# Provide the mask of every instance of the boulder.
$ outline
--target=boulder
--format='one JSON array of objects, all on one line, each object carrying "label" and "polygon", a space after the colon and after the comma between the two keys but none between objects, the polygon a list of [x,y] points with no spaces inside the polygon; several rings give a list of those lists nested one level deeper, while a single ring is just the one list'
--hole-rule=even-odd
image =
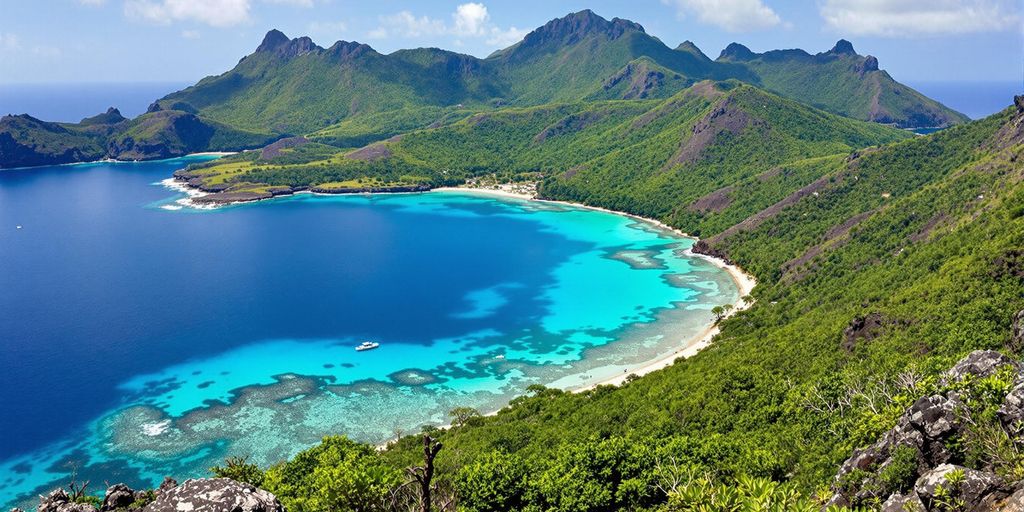
[{"label": "boulder", "polygon": [[[962,500],[964,504],[963,510],[993,510],[998,503],[1012,494],[1003,479],[992,473],[974,470],[950,464],[943,464],[923,474],[914,485],[914,491],[929,509],[944,500],[955,499]],[[955,483],[949,481],[949,474],[955,471],[963,471],[962,481]],[[945,496],[940,495],[938,491],[940,485],[945,491]]]},{"label": "boulder", "polygon": [[1024,436],[1024,381],[1018,380],[1005,398],[1003,404],[997,412],[998,417],[1002,426],[1009,436],[1016,438]]},{"label": "boulder", "polygon": [[123,483],[119,483],[111,486],[106,490],[105,496],[100,511],[110,511],[121,508],[128,508],[131,504],[135,502],[136,494],[133,490]]},{"label": "boulder", "polygon": [[1006,512],[1024,512],[1024,488],[1019,488],[1015,492],[1002,502],[996,505],[999,511]]},{"label": "boulder", "polygon": [[916,493],[912,492],[906,495],[895,493],[881,505],[880,512],[901,512],[926,511],[924,504]]},{"label": "boulder", "polygon": [[62,487],[54,490],[46,496],[40,496],[40,502],[37,508],[37,512],[97,512],[94,507],[88,504],[72,502],[66,491]]},{"label": "boulder", "polygon": [[155,501],[144,508],[145,512],[284,512],[284,507],[274,495],[267,491],[226,478],[214,478],[210,479],[190,479],[175,487],[161,491]]},{"label": "boulder", "polygon": [[984,378],[992,375],[1007,365],[1019,371],[1021,364],[998,352],[990,350],[977,350],[962,359],[952,368],[945,373],[939,384],[948,385],[961,381],[969,375]]},{"label": "boulder", "polygon": [[157,494],[159,494],[170,490],[174,488],[178,485],[176,480],[166,475],[157,490]]}]

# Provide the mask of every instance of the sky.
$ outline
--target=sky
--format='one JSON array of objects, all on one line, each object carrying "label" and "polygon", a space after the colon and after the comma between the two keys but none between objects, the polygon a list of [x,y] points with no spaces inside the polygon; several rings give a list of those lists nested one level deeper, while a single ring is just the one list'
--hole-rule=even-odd
[{"label": "sky", "polygon": [[812,53],[828,50],[840,37],[852,41],[858,53],[876,55],[882,68],[901,81],[1024,81],[1024,2],[1017,0],[510,0],[448,1],[416,0],[0,0],[0,84],[110,82],[189,82],[230,69],[242,56],[252,52],[269,29],[277,28],[291,37],[306,35],[325,48],[337,40],[365,42],[384,54],[403,48],[433,46],[483,57],[518,40],[525,34],[549,20],[587,7],[606,18],[619,17],[639,22],[650,33],[672,47],[690,39],[714,59],[729,42],[738,41],[756,51],[800,47]]}]

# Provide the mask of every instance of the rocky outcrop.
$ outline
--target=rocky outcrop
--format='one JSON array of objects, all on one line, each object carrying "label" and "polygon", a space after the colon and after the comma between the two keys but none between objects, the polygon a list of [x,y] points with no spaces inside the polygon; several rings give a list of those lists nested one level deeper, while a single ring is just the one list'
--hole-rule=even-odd
[{"label": "rocky outcrop", "polygon": [[113,511],[172,512],[284,512],[284,508],[274,495],[267,491],[226,478],[200,479],[187,480],[181,486],[167,476],[158,489],[151,491],[136,491],[123,484],[115,484],[108,488],[99,511],[93,505],[76,501],[63,489],[56,489],[46,496],[41,496],[36,512],[109,512]]},{"label": "rocky outcrop", "polygon": [[[965,510],[996,510],[1019,489],[996,475],[992,468],[968,468],[957,465],[963,463],[962,441],[970,425],[975,423],[965,402],[963,387],[969,382],[1008,370],[1016,373],[1013,389],[1006,396],[998,413],[1000,424],[1011,439],[1021,443],[1024,421],[1024,365],[998,352],[992,351],[975,351],[965,357],[941,376],[938,383],[939,393],[920,398],[901,416],[896,425],[872,445],[856,451],[840,468],[835,478],[830,505],[857,506],[880,502],[882,511],[913,510],[938,510],[939,498],[948,500],[951,494],[966,504]],[[904,489],[894,482],[893,473],[900,473],[899,480],[914,484]]]},{"label": "rocky outcrop", "polygon": [[189,479],[180,485],[160,493],[156,500],[143,509],[147,512],[284,512],[284,507],[276,497],[269,492],[248,484],[241,483],[227,478]]},{"label": "rocky outcrop", "polygon": [[91,504],[74,502],[64,489],[56,489],[45,496],[40,496],[40,502],[37,508],[37,512],[96,512],[96,510]]},{"label": "rocky outcrop", "polygon": [[136,502],[136,492],[123,483],[119,483],[111,486],[107,489],[100,510],[105,512],[120,509],[126,509]]},{"label": "rocky outcrop", "polygon": [[[964,510],[998,510],[1002,501],[1012,493],[1008,485],[997,475],[950,464],[944,464],[922,475],[914,485],[911,499],[919,499],[925,510],[944,509],[942,504],[952,499],[962,502]],[[953,473],[958,474],[954,478]]]}]

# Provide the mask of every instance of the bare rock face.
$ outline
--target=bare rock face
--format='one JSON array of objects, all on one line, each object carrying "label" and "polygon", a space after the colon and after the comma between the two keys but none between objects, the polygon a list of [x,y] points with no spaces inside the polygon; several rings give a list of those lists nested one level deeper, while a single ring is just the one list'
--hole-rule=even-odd
[{"label": "bare rock face", "polygon": [[[996,504],[1011,494],[1010,490],[1002,479],[994,474],[970,469],[950,464],[944,464],[922,475],[914,485],[914,492],[925,505],[927,509],[935,508],[944,498],[943,494],[963,500],[965,510],[991,510],[995,509]],[[962,479],[951,478],[954,472],[962,473]],[[940,485],[943,489],[943,493],[938,492]]]},{"label": "bare rock face", "polygon": [[[881,511],[922,510],[943,510],[938,501],[949,498],[936,490],[941,487],[966,504],[965,510],[996,510],[1017,503],[1024,512],[1024,490],[1018,493],[995,473],[958,466],[958,445],[972,419],[956,385],[970,378],[982,378],[994,375],[1009,368],[1016,374],[1014,386],[1006,396],[997,414],[1002,427],[1009,437],[1019,443],[1024,442],[1024,367],[1018,362],[996,351],[975,351],[962,359],[940,378],[940,388],[947,389],[939,394],[920,398],[901,416],[896,425],[872,445],[856,451],[838,470],[830,505],[857,506],[869,503],[882,503]],[[898,460],[894,455],[912,449],[917,464],[910,477],[915,483],[912,489],[896,492],[882,484],[879,475]]]},{"label": "bare rock face", "polygon": [[979,351],[972,352],[944,374],[941,384],[946,385],[964,380],[968,375],[981,378],[993,375],[1005,366],[1010,366],[1016,370],[1020,370],[1020,364],[1006,356],[996,351]]},{"label": "bare rock face", "polygon": [[54,490],[46,496],[40,496],[40,503],[37,508],[37,512],[96,512],[95,508],[88,504],[72,502],[69,496],[65,490],[59,488]]},{"label": "bare rock face", "polygon": [[121,508],[123,509],[128,508],[131,504],[135,502],[136,494],[133,490],[123,483],[119,483],[111,486],[106,490],[105,496],[101,507],[101,511],[110,511]]},{"label": "bare rock face", "polygon": [[155,501],[144,508],[146,512],[284,512],[284,508],[278,499],[270,492],[225,478],[187,480],[180,485],[161,491]]}]

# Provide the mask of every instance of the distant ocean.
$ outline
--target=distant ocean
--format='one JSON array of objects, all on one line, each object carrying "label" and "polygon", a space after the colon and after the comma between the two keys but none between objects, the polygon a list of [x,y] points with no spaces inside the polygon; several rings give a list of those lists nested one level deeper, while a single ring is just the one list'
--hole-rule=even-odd
[{"label": "distant ocean", "polygon": [[924,94],[974,119],[979,119],[1003,110],[1012,104],[1014,95],[1024,94],[1024,80],[1016,81],[937,81],[907,82],[906,84]]},{"label": "distant ocean", "polygon": [[191,84],[182,82],[151,82],[147,83],[25,84],[0,84],[0,115],[27,113],[37,118],[48,121],[76,122],[82,119],[105,111],[110,107],[117,107],[123,115],[130,118],[143,113],[153,101]]}]

